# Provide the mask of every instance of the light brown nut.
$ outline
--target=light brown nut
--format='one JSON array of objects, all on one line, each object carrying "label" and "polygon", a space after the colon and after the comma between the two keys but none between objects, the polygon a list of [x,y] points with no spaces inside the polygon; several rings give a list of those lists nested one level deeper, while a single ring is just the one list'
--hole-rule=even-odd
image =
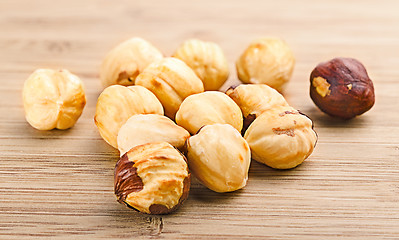
[{"label": "light brown nut", "polygon": [[243,114],[244,119],[243,128],[243,133],[247,129],[250,124],[255,120],[255,118],[265,111],[276,107],[283,106],[289,106],[284,97],[278,92],[274,89],[264,84],[242,84],[234,88],[231,88],[226,91],[226,94],[233,99],[240,108]]},{"label": "light brown nut", "polygon": [[251,158],[251,154],[248,144],[238,131],[228,124],[215,124],[205,126],[200,130],[198,134],[191,137],[187,140],[186,145],[187,157],[190,169],[195,176],[207,187],[212,190],[218,192],[231,192],[242,188],[246,185]]},{"label": "light brown nut", "polygon": [[117,136],[120,128],[130,117],[136,114],[156,114],[163,115],[163,107],[154,94],[142,86],[131,86],[127,87],[118,85],[114,85],[105,89],[100,95],[97,101],[96,110],[94,120],[99,130],[100,134],[105,141],[115,148],[117,148]]},{"label": "light brown nut", "polygon": [[240,109],[235,102],[224,93],[215,91],[209,91],[193,95],[186,98],[181,105],[176,115],[176,123],[183,127],[191,133],[194,134],[203,126],[217,123],[230,124],[239,131],[241,131],[243,122],[242,114]]},{"label": "light brown nut", "polygon": [[177,209],[184,201],[188,197],[190,186],[190,175],[185,158],[181,153],[166,142],[157,142],[136,146],[130,150],[120,158],[115,167],[114,180],[114,188],[118,202],[123,203],[130,207],[143,213],[152,214],[167,214]]},{"label": "light brown nut", "polygon": [[215,43],[211,42],[202,41],[197,39],[191,39],[184,42],[176,51],[173,56],[182,60],[190,67],[191,67],[204,84],[204,88],[206,91],[211,90],[218,90],[225,82],[228,78],[229,74],[229,68],[227,60],[220,46]]},{"label": "light brown nut", "polygon": [[72,127],[80,117],[86,103],[86,99],[82,81],[75,75],[64,69],[60,70],[44,69],[38,69],[30,75],[28,79],[25,81],[23,91],[23,101],[26,119],[31,126],[39,130],[50,130],[55,128],[60,129],[67,129]]},{"label": "light brown nut", "polygon": [[134,115],[128,119],[124,125],[120,129],[117,138],[117,145],[121,155],[122,155],[135,146],[153,142],[167,142],[182,151],[185,143],[185,142],[190,136],[189,132],[176,124],[170,118],[156,114],[137,114],[139,115]]},{"label": "light brown nut", "polygon": [[252,42],[236,62],[237,73],[240,80],[245,83],[261,83],[266,84],[274,88],[280,92],[283,90],[284,85],[288,82],[292,75],[295,63],[294,55],[288,45],[280,39],[274,38],[261,38]]},{"label": "light brown nut", "polygon": [[190,95],[197,93],[203,92],[204,90],[202,82],[196,75],[191,68],[186,65],[183,61],[175,58],[165,58],[160,61],[155,62],[146,68],[136,79],[136,84],[145,87],[155,94],[165,108],[165,115],[174,120],[177,111],[182,101]]},{"label": "light brown nut", "polygon": [[254,120],[247,130],[244,136],[248,143],[251,149],[252,158],[257,161],[265,164],[273,168],[280,169],[286,169],[293,168],[302,163],[312,152],[315,146],[317,139],[317,135],[313,128],[311,120],[307,117],[291,107],[277,107],[264,112]]},{"label": "light brown nut", "polygon": [[108,53],[102,63],[100,71],[100,78],[103,86],[107,87],[111,85],[118,84],[126,86],[134,85],[136,77],[151,63],[159,60],[163,58],[163,54],[150,43],[143,39],[136,37],[134,37],[119,44]]}]

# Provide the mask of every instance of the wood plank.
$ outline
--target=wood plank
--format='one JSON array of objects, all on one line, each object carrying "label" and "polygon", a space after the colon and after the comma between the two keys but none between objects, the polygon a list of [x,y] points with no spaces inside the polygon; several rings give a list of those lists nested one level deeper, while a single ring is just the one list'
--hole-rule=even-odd
[{"label": "wood plank", "polygon": [[[399,99],[399,57],[399,3],[393,0],[337,1],[259,1],[210,1],[154,1],[100,1],[1,0],[0,8],[0,239],[158,239],[399,239]],[[219,194],[206,189],[194,178],[189,198],[177,212],[164,216],[151,216],[138,213],[118,204],[113,193],[113,169],[119,154],[102,140],[93,122],[96,100],[102,89],[98,76],[101,60],[114,45],[132,36],[139,36],[149,40],[167,55],[171,55],[180,43],[189,38],[198,38],[217,42],[225,52],[229,62],[231,73],[228,81],[222,89],[239,82],[236,76],[234,62],[251,40],[263,36],[276,36],[284,38],[293,49],[297,61],[294,74],[284,94],[291,105],[305,112],[314,120],[319,139],[316,150],[303,165],[288,171],[277,171],[253,161],[250,169],[248,185],[235,193]],[[66,68],[81,77],[86,87],[87,105],[76,126],[69,130],[40,132],[29,126],[24,117],[21,93],[24,80],[38,67]],[[320,112],[313,104],[308,93],[310,72],[318,63],[337,56],[355,57],[363,62],[375,84],[376,104],[367,114],[350,121],[335,120]]]}]

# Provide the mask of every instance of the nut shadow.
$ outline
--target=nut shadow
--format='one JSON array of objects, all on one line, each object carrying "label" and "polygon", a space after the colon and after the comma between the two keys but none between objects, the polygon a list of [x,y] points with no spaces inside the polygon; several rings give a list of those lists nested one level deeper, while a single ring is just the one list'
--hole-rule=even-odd
[{"label": "nut shadow", "polygon": [[204,204],[228,204],[229,201],[233,201],[233,199],[240,196],[244,191],[244,189],[237,190],[233,192],[221,193],[215,192],[209,189],[200,183],[198,179],[197,179],[192,174],[191,179],[191,186],[190,190],[189,199],[194,199],[192,200],[198,201]]},{"label": "nut shadow", "polygon": [[296,184],[300,181],[307,180],[312,173],[312,168],[314,167],[314,163],[311,159],[307,159],[301,164],[293,168],[289,169],[275,169],[268,166],[264,164],[258,162],[252,159],[250,168],[249,173],[249,179],[247,185],[248,191],[254,193],[258,194],[262,192],[268,192],[272,189],[275,189],[272,191],[278,191],[278,189],[292,188],[292,184]]},{"label": "nut shadow", "polygon": [[315,107],[311,106],[299,110],[303,113],[310,118],[313,122],[317,130],[318,127],[327,128],[355,128],[364,125],[368,122],[366,117],[356,117],[351,119],[345,120],[338,118],[333,117],[326,114],[321,111]]},{"label": "nut shadow", "polygon": [[298,174],[297,169],[298,169],[306,165],[306,161],[305,161],[301,164],[300,165],[290,169],[275,169],[268,166],[264,164],[258,162],[252,159],[250,168],[249,173],[249,181],[250,179],[259,180],[266,180],[282,178],[296,175]]},{"label": "nut shadow", "polygon": [[276,189],[276,184],[280,186],[291,184],[303,175],[306,175],[309,169],[305,161],[304,163],[294,168],[286,170],[280,170],[271,168],[252,159],[249,172],[247,185],[242,189],[233,192],[225,193],[218,193],[208,189],[204,186],[194,177],[192,177],[192,183],[190,193],[188,200],[188,205],[195,204],[200,204],[199,208],[209,209],[215,208],[215,206],[229,206],[229,208],[235,208],[240,209],[248,200],[250,198],[255,198],[260,195],[265,194],[271,190],[269,189]]}]

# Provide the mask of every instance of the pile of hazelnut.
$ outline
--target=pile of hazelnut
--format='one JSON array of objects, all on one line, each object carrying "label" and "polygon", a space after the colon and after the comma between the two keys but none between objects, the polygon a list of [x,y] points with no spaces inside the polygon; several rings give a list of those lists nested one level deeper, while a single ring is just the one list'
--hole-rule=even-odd
[{"label": "pile of hazelnut", "polygon": [[[161,52],[148,42],[140,38],[132,38],[114,47],[105,58],[101,67],[100,78],[105,88],[98,98],[94,120],[101,136],[106,142],[120,151],[120,158],[116,163],[114,175],[114,190],[118,201],[141,212],[149,214],[167,214],[178,208],[189,195],[191,172],[206,187],[216,192],[230,192],[243,188],[247,182],[251,158],[275,169],[288,169],[299,166],[312,152],[318,139],[312,121],[304,114],[290,106],[280,93],[291,77],[295,62],[292,52],[283,40],[272,38],[264,38],[253,41],[236,62],[238,78],[245,84],[229,88],[225,93],[218,91],[229,77],[228,63],[221,49],[217,44],[194,39],[184,42],[171,57],[164,57]],[[27,122],[39,130],[66,129],[73,126],[82,113],[86,100],[81,79],[65,70],[38,69],[25,81],[23,92],[23,99]],[[373,86],[362,64],[353,59],[338,58],[316,66],[311,75],[310,95],[317,106],[323,111],[333,116],[348,119],[361,114],[370,109],[374,102]]]}]

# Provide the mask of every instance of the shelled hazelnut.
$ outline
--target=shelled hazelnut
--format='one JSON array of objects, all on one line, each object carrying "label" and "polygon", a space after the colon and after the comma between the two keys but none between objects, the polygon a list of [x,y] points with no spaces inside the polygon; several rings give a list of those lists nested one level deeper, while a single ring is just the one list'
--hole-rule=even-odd
[{"label": "shelled hazelnut", "polygon": [[120,129],[117,138],[117,145],[121,155],[122,155],[135,146],[153,142],[167,142],[181,151],[186,141],[190,136],[189,132],[175,123],[167,117],[156,114],[138,114],[130,117]]},{"label": "shelled hazelnut", "polygon": [[213,124],[204,126],[198,133],[187,140],[186,145],[187,157],[190,169],[200,182],[210,189],[217,192],[231,192],[242,188],[246,185],[251,158],[251,153],[248,144],[238,131],[229,124]]},{"label": "shelled hazelnut", "polygon": [[276,38],[261,38],[252,42],[236,62],[237,73],[240,80],[245,83],[259,83],[266,84],[274,88],[280,92],[282,91],[286,83],[288,82],[292,75],[295,63],[294,55],[288,45],[280,39]]},{"label": "shelled hazelnut", "polygon": [[[313,151],[318,138],[311,121],[308,117],[291,107],[280,93],[291,77],[295,63],[293,53],[284,41],[273,38],[263,38],[253,41],[236,62],[238,78],[245,84],[230,88],[224,93],[217,91],[226,81],[229,75],[228,63],[221,48],[215,43],[192,39],[184,42],[171,57],[164,58],[161,52],[148,42],[140,38],[131,38],[117,46],[108,53],[101,66],[100,79],[105,88],[97,100],[94,121],[102,138],[110,145],[120,151],[120,157],[114,168],[114,192],[119,203],[145,214],[168,214],[179,208],[188,197],[191,181],[190,170],[202,184],[213,191],[222,193],[235,191],[246,187],[251,158],[275,169],[288,169],[296,167],[309,157]],[[26,118],[30,125],[39,130],[64,129],[72,127],[81,115],[86,102],[82,81],[76,76],[65,70],[38,69],[24,82],[23,101]],[[310,97],[321,110],[332,116],[348,119],[368,111],[374,105],[374,87],[363,65],[355,59],[338,58],[319,64],[311,73]]]},{"label": "shelled hazelnut", "polygon": [[229,97],[233,99],[240,108],[243,114],[244,119],[243,126],[243,133],[248,127],[256,118],[258,116],[265,111],[276,107],[285,106],[289,106],[287,102],[283,96],[278,92],[274,89],[264,84],[242,84],[236,87],[232,87],[227,90],[226,93]]},{"label": "shelled hazelnut", "polygon": [[215,43],[211,42],[202,41],[197,39],[191,39],[184,42],[176,51],[173,56],[185,62],[188,66],[192,68],[197,75],[202,81],[204,85],[204,89],[207,91],[212,90],[218,90],[224,83],[228,79],[229,73],[229,67],[225,56],[220,46]]},{"label": "shelled hazelnut", "polygon": [[312,152],[315,146],[317,139],[317,135],[313,128],[312,121],[307,117],[291,107],[283,106],[270,109],[264,112],[254,120],[245,133],[244,137],[248,143],[251,149],[252,158],[257,161],[265,164],[273,168],[280,169],[286,169],[293,168],[302,163]]},{"label": "shelled hazelnut", "polygon": [[151,214],[167,214],[177,209],[184,201],[188,196],[190,185],[190,175],[185,158],[181,153],[168,143],[164,142],[156,142],[137,146],[131,149],[120,158],[115,167],[114,178],[114,188],[118,202],[126,204],[127,206],[144,213]]},{"label": "shelled hazelnut", "polygon": [[142,86],[131,86],[127,87],[119,85],[114,85],[105,89],[100,95],[97,101],[96,110],[94,120],[103,139],[108,143],[115,148],[117,148],[117,135],[122,125],[132,116],[136,114],[156,114],[163,115],[163,107],[154,94]]},{"label": "shelled hazelnut", "polygon": [[365,68],[358,60],[350,58],[335,58],[329,61],[321,63],[312,71],[310,78],[310,95],[314,103],[324,112],[331,116],[346,119],[350,119],[362,114],[371,109],[375,102],[374,87],[372,82],[369,77]]},{"label": "shelled hazelnut", "polygon": [[72,128],[81,115],[86,103],[86,99],[82,81],[75,75],[64,69],[60,70],[46,69],[38,69],[33,72],[25,82],[23,89],[23,101],[26,119],[31,126],[39,130],[50,130],[55,128],[60,129],[65,129]]},{"label": "shelled hazelnut", "polygon": [[107,87],[111,85],[118,84],[126,86],[134,85],[136,77],[151,63],[159,60],[163,58],[163,54],[149,42],[141,38],[134,37],[119,44],[108,53],[102,63],[100,71],[100,78],[103,86]]},{"label": "shelled hazelnut", "polygon": [[136,84],[145,87],[155,94],[164,107],[165,115],[174,120],[176,113],[180,106],[180,105],[185,98],[193,94],[199,93],[204,91],[203,84],[201,80],[196,75],[191,68],[187,66],[184,62],[176,58],[165,58],[151,64],[136,78]]},{"label": "shelled hazelnut", "polygon": [[218,123],[229,124],[239,131],[241,131],[243,122],[242,114],[240,109],[236,103],[224,93],[215,91],[207,91],[202,93],[192,95],[186,98],[182,103],[176,115],[176,123],[188,130],[191,134],[195,134],[200,128],[206,125]]}]

